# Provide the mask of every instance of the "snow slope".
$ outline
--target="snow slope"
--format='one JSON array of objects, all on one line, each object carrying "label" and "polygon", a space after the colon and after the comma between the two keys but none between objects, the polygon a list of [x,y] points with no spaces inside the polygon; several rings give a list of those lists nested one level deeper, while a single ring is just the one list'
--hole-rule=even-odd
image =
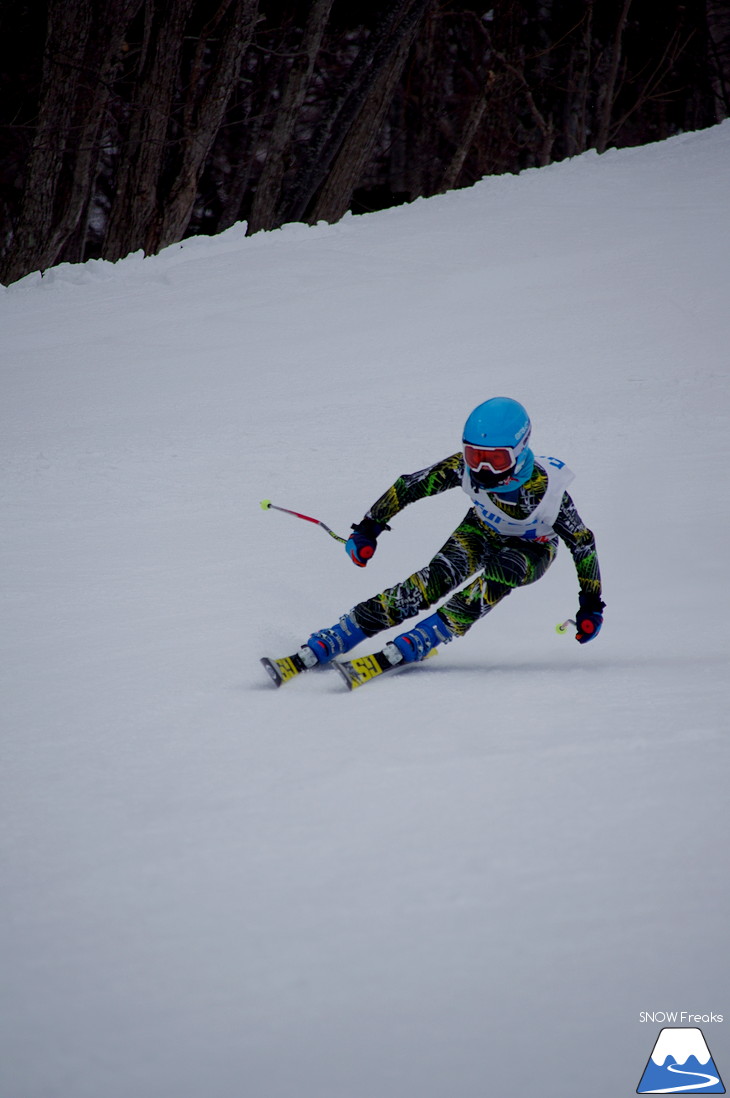
[{"label": "snow slope", "polygon": [[[332,226],[295,226],[245,239],[243,226],[170,248],[155,258],[61,267],[0,292],[2,371],[2,658],[0,1098],[481,1098],[485,1095],[615,1098],[634,1093],[659,1028],[638,1022],[642,1009],[728,1013],[728,508],[723,476],[730,450],[730,123],[645,148],[596,154]],[[562,456],[577,473],[572,496],[598,537],[608,607],[601,637],[583,648],[553,627],[575,611],[576,579],[565,549],[543,581],[510,597],[468,635],[427,664],[348,695],[331,672],[273,691],[257,657],[284,654],[354,604],[426,563],[467,509],[458,490],[403,512],[368,568],[359,571],[319,528],[258,507],[262,498],[318,516],[342,534],[395,478],[457,450],[464,419],[475,404],[498,393],[522,399],[533,415],[535,451]],[[730,1075],[729,1021],[703,1027],[719,1070]]]}]

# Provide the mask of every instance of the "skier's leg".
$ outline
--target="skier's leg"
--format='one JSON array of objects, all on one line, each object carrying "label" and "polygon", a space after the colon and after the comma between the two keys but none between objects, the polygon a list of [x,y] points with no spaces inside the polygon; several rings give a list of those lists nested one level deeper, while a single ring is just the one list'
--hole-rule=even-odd
[{"label": "skier's leg", "polygon": [[464,635],[478,619],[486,615],[496,604],[517,587],[524,586],[541,578],[555,557],[558,542],[531,542],[514,540],[487,555],[482,572],[469,584],[450,598],[435,614],[421,622],[413,629],[395,638],[393,644],[406,663],[423,659],[434,646]]},{"label": "skier's leg", "polygon": [[[487,542],[485,530],[470,511],[441,549],[425,567],[393,587],[358,604],[333,626],[313,633],[304,647],[312,650],[318,663],[325,663],[354,647],[363,640],[402,622],[434,604],[482,567]],[[302,653],[305,661],[309,660],[308,653]]]},{"label": "skier's leg", "polygon": [[487,557],[483,571],[467,587],[458,592],[441,608],[441,612],[455,636],[463,636],[474,623],[488,613],[505,597],[517,588],[531,584],[543,576],[555,557],[557,549],[557,541],[541,542],[520,541],[514,539],[499,551]]},{"label": "skier's leg", "polygon": [[429,608],[470,577],[481,570],[488,547],[488,534],[470,510],[448,540],[427,565],[401,582],[377,595],[356,605],[351,612],[355,620],[366,635],[370,636],[397,625]]},{"label": "skier's leg", "polygon": [[363,640],[404,621],[436,603],[476,571],[481,572],[472,582],[452,596],[440,609],[406,633],[398,635],[389,647],[395,663],[401,656],[407,663],[423,659],[434,646],[464,635],[474,624],[515,588],[535,582],[545,573],[557,552],[557,539],[546,542],[535,542],[513,539],[496,547],[470,511],[431,562],[399,584],[357,605],[333,626],[312,634],[302,652],[307,663],[314,654],[317,663],[325,663],[353,648]]}]

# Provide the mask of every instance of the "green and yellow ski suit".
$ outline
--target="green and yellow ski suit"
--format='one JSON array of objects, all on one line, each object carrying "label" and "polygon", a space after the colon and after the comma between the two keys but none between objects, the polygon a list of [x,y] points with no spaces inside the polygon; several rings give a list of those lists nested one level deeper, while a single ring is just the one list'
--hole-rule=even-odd
[{"label": "green and yellow ski suit", "polygon": [[[560,538],[567,546],[575,563],[580,590],[601,597],[601,580],[594,536],[581,519],[567,490],[560,500],[558,513],[548,532],[538,536],[527,531],[523,536],[507,536],[494,530],[480,515],[480,504],[472,505],[459,525],[429,563],[403,581],[355,606],[350,614],[368,637],[421,613],[458,588],[438,611],[455,636],[461,636],[512,590],[539,580],[555,558]],[[460,486],[467,490],[463,454],[457,453],[425,469],[398,478],[368,511],[366,517],[385,525],[408,504]],[[532,475],[509,499],[495,493],[486,493],[487,499],[505,516],[524,521],[536,511],[547,491],[550,459],[536,458]]]}]

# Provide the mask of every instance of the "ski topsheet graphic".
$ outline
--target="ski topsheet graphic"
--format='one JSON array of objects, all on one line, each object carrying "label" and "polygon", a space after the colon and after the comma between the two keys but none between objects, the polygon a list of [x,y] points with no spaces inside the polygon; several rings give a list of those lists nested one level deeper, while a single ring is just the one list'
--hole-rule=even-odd
[{"label": "ski topsheet graphic", "polygon": [[701,1030],[697,1028],[663,1028],[657,1039],[637,1089],[637,1094],[722,1094],[726,1093],[721,1079]]}]

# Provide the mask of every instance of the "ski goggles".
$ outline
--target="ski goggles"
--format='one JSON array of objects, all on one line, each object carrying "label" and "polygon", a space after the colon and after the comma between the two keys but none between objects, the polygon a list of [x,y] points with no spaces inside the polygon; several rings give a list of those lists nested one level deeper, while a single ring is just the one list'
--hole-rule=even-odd
[{"label": "ski goggles", "polygon": [[520,454],[525,450],[528,439],[524,438],[516,447],[480,447],[469,444],[464,444],[464,457],[467,465],[474,473],[487,469],[494,473],[505,473],[514,467]]}]

